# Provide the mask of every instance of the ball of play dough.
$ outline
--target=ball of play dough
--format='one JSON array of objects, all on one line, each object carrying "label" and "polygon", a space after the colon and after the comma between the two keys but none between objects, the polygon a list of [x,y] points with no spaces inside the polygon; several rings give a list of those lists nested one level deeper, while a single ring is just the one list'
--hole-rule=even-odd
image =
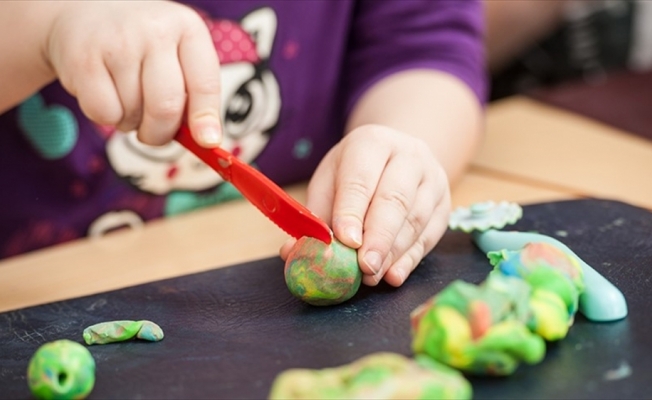
[{"label": "ball of play dough", "polygon": [[33,395],[39,399],[83,399],[92,391],[95,381],[95,362],[91,354],[83,345],[69,340],[64,339],[44,344],[37,350],[30,360],[27,372],[28,385]]},{"label": "ball of play dough", "polygon": [[295,243],[288,256],[285,266],[285,279],[288,288],[293,295],[310,304],[320,306],[338,304],[347,300],[354,296],[361,284],[362,276],[358,263],[356,250],[352,249],[333,238],[330,245],[314,238],[302,237]]}]

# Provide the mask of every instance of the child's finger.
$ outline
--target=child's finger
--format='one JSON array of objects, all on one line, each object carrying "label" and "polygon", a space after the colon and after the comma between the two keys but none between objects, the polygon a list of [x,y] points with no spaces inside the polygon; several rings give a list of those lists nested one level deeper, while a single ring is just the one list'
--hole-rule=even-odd
[{"label": "child's finger", "polygon": [[384,276],[385,281],[391,285],[396,287],[401,286],[427,253],[431,251],[446,231],[449,212],[449,203],[447,199],[446,201],[438,205],[421,235],[412,245],[408,250],[401,255],[387,271]]},{"label": "child's finger", "polygon": [[332,216],[333,200],[335,189],[335,184],[334,179],[336,168],[333,162],[333,150],[324,157],[310,179],[307,191],[306,207],[313,213],[321,218],[331,227],[332,222]]},{"label": "child's finger", "polygon": [[189,128],[198,144],[208,147],[216,147],[222,142],[222,126],[220,120],[220,86],[220,65],[210,34],[202,21],[198,19],[201,27],[185,32],[179,48],[179,56],[185,79],[188,96],[188,107],[187,112]]},{"label": "child's finger", "polygon": [[[366,130],[375,128],[363,127],[356,132],[352,132],[348,135],[360,135],[345,138],[346,144],[339,155],[339,164],[337,168],[335,179],[336,186],[333,207],[333,228],[335,235],[339,238],[345,237],[359,244],[364,244],[362,232],[368,209],[376,191],[379,181],[391,152],[390,146],[372,132],[365,132]],[[360,264],[362,273],[374,275],[381,269],[382,257],[372,255],[363,259]]]},{"label": "child's finger", "polygon": [[115,52],[111,52],[105,61],[105,63],[111,75],[121,103],[123,112],[121,120],[117,124],[117,128],[122,131],[127,132],[137,129],[141,123],[143,111],[141,78],[142,68],[140,52],[134,48],[125,48],[119,53]]},{"label": "child's finger", "polygon": [[[386,165],[373,197],[365,218],[363,244],[359,251],[361,258],[360,262],[365,263],[381,277],[389,266],[384,260],[389,257],[389,261],[395,261],[407,248],[411,243],[396,242],[400,232],[414,240],[421,232],[426,223],[424,213],[414,211],[416,195],[423,177],[423,171],[413,168],[415,163],[419,165],[416,157],[411,152],[403,152],[391,158]],[[432,211],[433,206],[427,211]]]},{"label": "child's finger", "polygon": [[290,238],[283,244],[279,251],[279,255],[283,260],[287,260],[287,259],[292,248],[297,241],[296,239],[292,238]]},{"label": "child's finger", "polygon": [[64,78],[62,81],[71,94],[77,98],[82,111],[89,119],[98,124],[105,125],[116,125],[122,118],[123,112],[121,103],[113,81],[102,61],[98,58],[97,62],[91,64],[87,64],[85,74],[77,74],[69,79]]},{"label": "child's finger", "polygon": [[[418,240],[429,221],[440,197],[435,195],[438,190],[434,184],[434,180],[426,177],[422,179],[418,171],[410,168],[409,163],[415,159],[408,158],[402,162],[396,161],[389,164],[385,174],[381,180],[380,184],[366,217],[364,243],[359,252],[363,261],[368,252],[377,252],[383,261],[381,269],[374,277],[377,284],[391,266]],[[401,178],[400,183],[392,178]]]},{"label": "child's finger", "polygon": [[175,47],[167,46],[150,52],[145,58],[142,69],[142,81],[144,110],[143,117],[138,133],[138,138],[144,143],[152,145],[163,145],[172,140],[180,126],[186,101],[185,86]]}]

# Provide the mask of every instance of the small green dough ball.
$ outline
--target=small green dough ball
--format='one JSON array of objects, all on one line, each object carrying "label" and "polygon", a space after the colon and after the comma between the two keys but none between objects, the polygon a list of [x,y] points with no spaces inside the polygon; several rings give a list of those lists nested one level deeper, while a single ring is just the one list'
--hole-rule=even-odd
[{"label": "small green dough ball", "polygon": [[94,387],[95,379],[95,362],[90,352],[83,345],[69,340],[64,339],[44,344],[35,352],[29,363],[27,373],[28,385],[33,395],[38,399],[82,399],[88,396]]},{"label": "small green dough ball", "polygon": [[285,266],[285,279],[288,288],[293,295],[312,305],[321,306],[339,304],[351,298],[358,291],[363,276],[358,264],[356,250],[348,247],[335,239],[329,245],[317,239],[308,237],[302,237],[295,243],[288,256]]}]

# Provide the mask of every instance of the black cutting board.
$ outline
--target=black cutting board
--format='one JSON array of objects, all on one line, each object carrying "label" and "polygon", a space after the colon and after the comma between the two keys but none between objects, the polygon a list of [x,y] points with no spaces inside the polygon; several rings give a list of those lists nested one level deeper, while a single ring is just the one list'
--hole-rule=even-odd
[{"label": "black cutting board", "polygon": [[[88,347],[97,362],[96,387],[89,398],[204,398],[249,399],[266,397],[274,377],[285,369],[295,367],[318,368],[338,366],[376,351],[393,351],[410,356],[409,312],[457,277],[475,283],[483,281],[491,268],[484,254],[473,245],[468,234],[448,231],[436,249],[428,256],[399,290],[383,284],[375,288],[364,287],[352,300],[338,306],[317,309],[291,297],[284,284],[282,259],[274,258],[90,296],[0,314],[0,398],[30,398],[25,376],[28,360],[41,343],[66,338],[83,343],[81,333],[86,326],[103,321],[123,319],[147,319],[160,323],[167,337],[159,343],[136,341]],[[511,229],[535,231],[557,237],[622,290],[629,304],[629,317],[614,323],[592,323],[579,315],[567,338],[549,346],[544,362],[533,366],[522,366],[508,378],[471,378],[475,398],[561,398],[566,399],[593,398],[649,398],[652,392],[652,212],[620,202],[590,199],[530,205],[524,208],[524,218]],[[632,373],[614,377],[609,371],[620,369]]]}]

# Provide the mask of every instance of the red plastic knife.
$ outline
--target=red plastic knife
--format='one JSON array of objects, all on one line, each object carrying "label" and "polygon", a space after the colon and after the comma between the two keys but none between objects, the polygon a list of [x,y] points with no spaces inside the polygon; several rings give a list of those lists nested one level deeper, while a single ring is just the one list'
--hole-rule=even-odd
[{"label": "red plastic knife", "polygon": [[332,238],[332,232],[326,223],[289,195],[262,173],[239,159],[224,149],[218,148],[207,149],[197,144],[191,134],[185,123],[174,138],[186,148],[221,175],[224,180],[230,182],[248,200],[273,222],[291,236],[298,239],[304,236],[313,237],[330,245]]}]

